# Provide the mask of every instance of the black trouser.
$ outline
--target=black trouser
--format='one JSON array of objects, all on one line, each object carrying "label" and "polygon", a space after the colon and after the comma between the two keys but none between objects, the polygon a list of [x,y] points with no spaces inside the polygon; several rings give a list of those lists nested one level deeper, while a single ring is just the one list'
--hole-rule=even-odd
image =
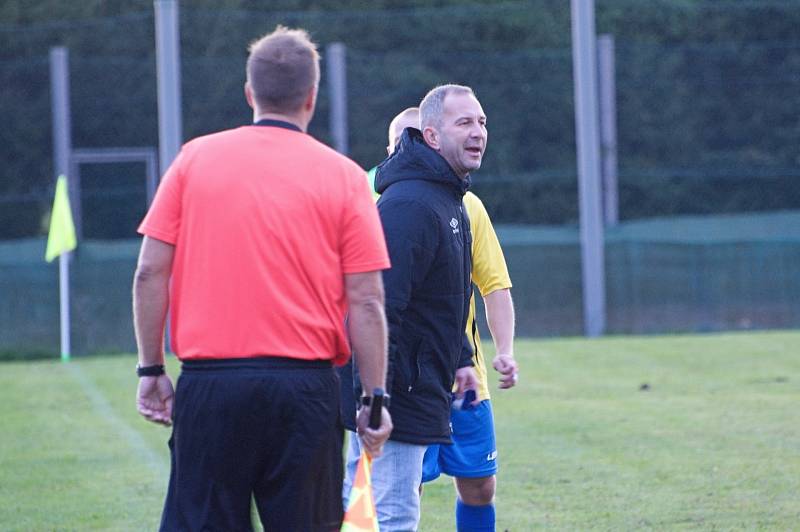
[{"label": "black trouser", "polygon": [[251,496],[255,499],[261,521],[266,531],[338,531],[342,520],[342,445],[343,433],[340,417],[338,380],[329,362],[312,362],[273,357],[185,362],[176,388],[173,430],[169,444],[171,451],[171,476],[160,530],[213,530],[228,531],[251,530]]}]

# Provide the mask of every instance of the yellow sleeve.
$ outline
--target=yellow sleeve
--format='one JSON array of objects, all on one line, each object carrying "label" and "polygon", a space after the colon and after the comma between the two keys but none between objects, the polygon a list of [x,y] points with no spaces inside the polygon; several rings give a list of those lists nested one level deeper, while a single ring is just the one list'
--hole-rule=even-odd
[{"label": "yellow sleeve", "polygon": [[472,234],[472,271],[473,281],[483,296],[500,289],[511,288],[512,285],[503,253],[487,212],[481,200],[473,193],[467,192],[464,198],[464,202],[470,222]]}]

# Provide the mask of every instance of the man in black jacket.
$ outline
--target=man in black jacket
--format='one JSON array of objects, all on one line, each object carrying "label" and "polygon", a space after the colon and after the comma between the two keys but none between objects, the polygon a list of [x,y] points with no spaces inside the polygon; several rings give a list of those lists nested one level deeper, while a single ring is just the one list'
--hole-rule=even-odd
[{"label": "man in black jacket", "polygon": [[[455,382],[458,396],[478,385],[472,366],[472,350],[464,333],[471,294],[470,228],[462,199],[470,183],[469,171],[479,169],[487,140],[486,117],[471,88],[455,85],[444,85],[431,90],[420,105],[421,131],[411,128],[406,129],[395,152],[377,168],[376,189],[381,195],[378,206],[392,265],[384,274],[386,316],[389,327],[389,372],[386,384],[392,399],[389,406],[395,429],[381,456],[373,461],[372,482],[381,532],[416,530],[419,519],[419,486],[421,481],[423,457],[428,444],[450,443],[450,417],[451,391]],[[351,463],[360,453],[359,438],[351,438],[347,459]],[[352,469],[348,468],[345,484],[345,498],[352,481]]]}]

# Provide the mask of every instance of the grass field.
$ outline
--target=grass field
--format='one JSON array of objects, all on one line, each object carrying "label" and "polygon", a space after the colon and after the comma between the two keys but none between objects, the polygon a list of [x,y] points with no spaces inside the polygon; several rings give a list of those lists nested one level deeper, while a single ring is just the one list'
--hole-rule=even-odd
[{"label": "grass field", "polygon": [[[800,526],[800,331],[696,336],[606,338],[598,340],[573,339],[517,342],[517,352],[522,368],[517,389],[494,393],[500,465],[497,502],[498,530],[797,530]],[[142,421],[134,410],[135,376],[133,355],[79,359],[65,365],[55,361],[0,364],[0,530],[152,530],[157,527],[168,473],[167,430]],[[453,530],[453,489],[444,477],[426,487],[421,531]],[[173,360],[170,374],[178,374]]]}]

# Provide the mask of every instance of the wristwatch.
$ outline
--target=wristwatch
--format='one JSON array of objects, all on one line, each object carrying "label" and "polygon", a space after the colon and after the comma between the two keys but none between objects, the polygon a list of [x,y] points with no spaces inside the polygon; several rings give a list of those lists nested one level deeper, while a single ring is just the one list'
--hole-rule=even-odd
[{"label": "wristwatch", "polygon": [[[359,402],[361,406],[365,406],[370,407],[372,400],[372,396],[364,395],[360,397]],[[390,395],[384,393],[383,398],[383,404],[382,402],[383,407],[389,408],[390,404]]]},{"label": "wristwatch", "polygon": [[156,377],[165,374],[165,368],[163,364],[152,365],[148,366],[142,366],[138,363],[136,367],[136,372],[138,377]]}]

